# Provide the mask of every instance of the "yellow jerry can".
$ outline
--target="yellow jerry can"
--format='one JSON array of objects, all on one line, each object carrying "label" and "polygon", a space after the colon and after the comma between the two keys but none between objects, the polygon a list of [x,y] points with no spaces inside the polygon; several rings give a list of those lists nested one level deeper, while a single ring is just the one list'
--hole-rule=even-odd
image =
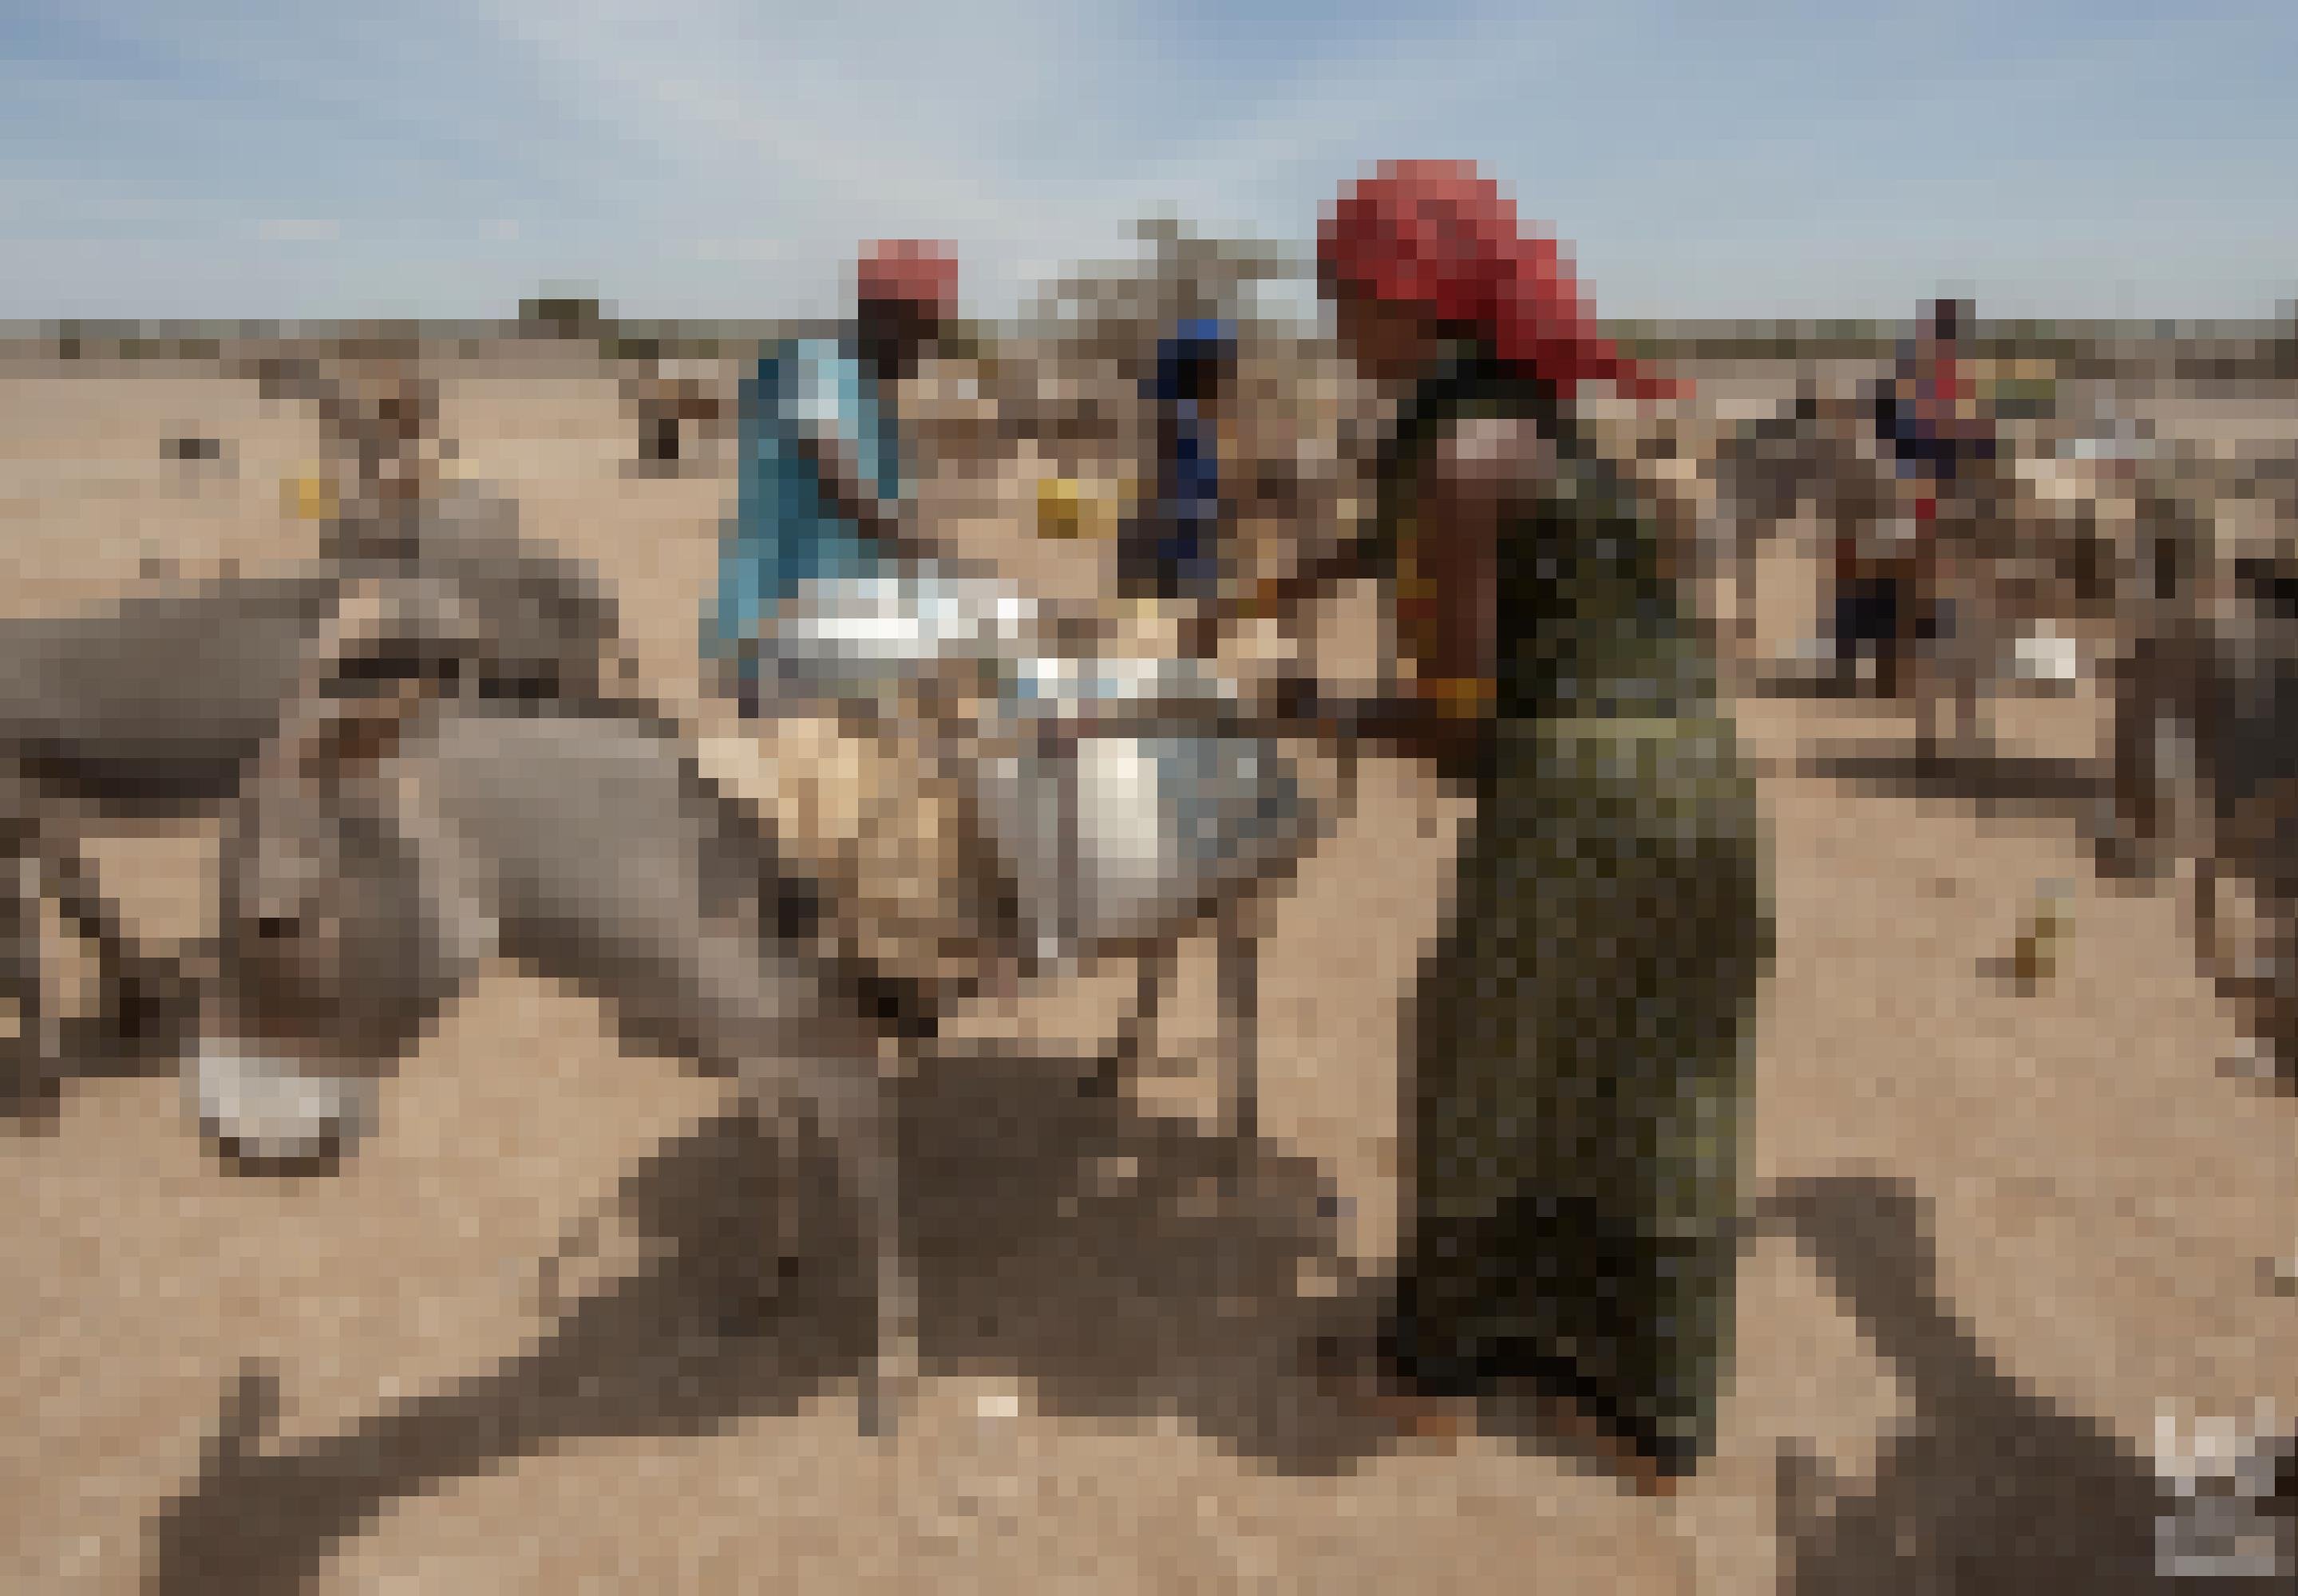
[{"label": "yellow jerry can", "polygon": [[1037,535],[1054,539],[1104,539],[1113,535],[1137,487],[1130,480],[1116,483],[1072,477],[1050,477],[1039,481],[1037,492]]},{"label": "yellow jerry can", "polygon": [[336,510],[333,485],[322,473],[306,472],[289,479],[282,485],[286,513],[293,518],[304,521],[323,521],[331,518]]},{"label": "yellow jerry can", "polygon": [[1037,535],[1043,538],[1069,539],[1079,537],[1085,530],[1086,506],[1080,485],[1074,478],[1051,477],[1040,480],[1037,491]]}]

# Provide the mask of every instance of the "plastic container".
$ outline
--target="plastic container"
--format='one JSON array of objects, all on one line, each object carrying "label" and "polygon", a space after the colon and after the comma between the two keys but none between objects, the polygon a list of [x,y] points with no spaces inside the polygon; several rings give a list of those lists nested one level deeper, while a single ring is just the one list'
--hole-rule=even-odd
[{"label": "plastic container", "polygon": [[331,519],[336,512],[336,503],[333,484],[322,473],[308,472],[291,478],[284,482],[282,495],[286,513],[293,518],[308,522],[322,522]]},{"label": "plastic container", "polygon": [[1085,533],[1087,506],[1081,485],[1074,479],[1051,476],[1038,482],[1037,532],[1040,538],[1073,540]]},{"label": "plastic container", "polygon": [[1137,484],[1129,480],[1116,483],[1070,477],[1050,477],[1039,481],[1036,529],[1038,537],[1055,539],[1105,539],[1111,538],[1137,495]]}]

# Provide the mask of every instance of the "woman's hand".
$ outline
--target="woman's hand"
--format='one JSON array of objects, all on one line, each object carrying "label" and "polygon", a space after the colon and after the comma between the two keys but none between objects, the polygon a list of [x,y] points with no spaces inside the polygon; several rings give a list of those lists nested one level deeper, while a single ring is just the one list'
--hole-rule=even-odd
[{"label": "woman's hand", "polygon": [[1448,772],[1466,768],[1472,761],[1484,733],[1484,720],[1449,713],[1436,701],[1417,695],[1328,695],[1314,679],[1294,676],[1278,679],[1260,698],[1256,706],[1281,735],[1309,735],[1326,744],[1362,743],[1401,757],[1434,763]]}]

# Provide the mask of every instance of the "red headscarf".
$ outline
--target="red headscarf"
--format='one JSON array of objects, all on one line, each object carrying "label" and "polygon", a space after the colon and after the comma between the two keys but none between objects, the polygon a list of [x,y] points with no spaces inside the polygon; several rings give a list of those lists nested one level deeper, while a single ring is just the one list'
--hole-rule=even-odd
[{"label": "red headscarf", "polygon": [[956,309],[958,266],[953,248],[944,243],[910,240],[889,240],[874,243],[865,250],[856,267],[856,300],[861,302],[913,306],[938,318],[946,318]]},{"label": "red headscarf", "polygon": [[1319,226],[1319,267],[1327,283],[1476,329],[1500,359],[1569,395],[1580,382],[1609,380],[1624,393],[1641,398],[1674,397],[1686,390],[1644,374],[1596,332],[1593,312],[1553,240],[1519,233],[1514,204],[1468,161],[1385,161],[1376,175],[1351,184]]}]

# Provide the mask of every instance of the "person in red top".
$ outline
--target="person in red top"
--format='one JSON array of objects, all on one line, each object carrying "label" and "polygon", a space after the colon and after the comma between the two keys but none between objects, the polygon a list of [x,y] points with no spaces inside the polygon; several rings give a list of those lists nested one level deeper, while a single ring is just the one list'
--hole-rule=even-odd
[{"label": "person in red top", "polygon": [[1903,344],[1893,373],[1876,390],[1875,426],[1900,485],[1902,511],[1914,524],[1914,543],[1905,553],[1870,571],[1854,558],[1838,563],[1838,663],[1847,670],[1861,643],[1874,645],[1878,658],[1878,691],[1895,697],[1907,645],[1919,638],[1935,638],[1951,621],[1947,608],[1930,598],[1942,500],[1959,504],[1956,495],[1964,465],[1992,454],[1991,431],[1978,408],[1962,355],[1971,309],[1960,301],[1943,298],[1926,305],[1919,335]]}]

